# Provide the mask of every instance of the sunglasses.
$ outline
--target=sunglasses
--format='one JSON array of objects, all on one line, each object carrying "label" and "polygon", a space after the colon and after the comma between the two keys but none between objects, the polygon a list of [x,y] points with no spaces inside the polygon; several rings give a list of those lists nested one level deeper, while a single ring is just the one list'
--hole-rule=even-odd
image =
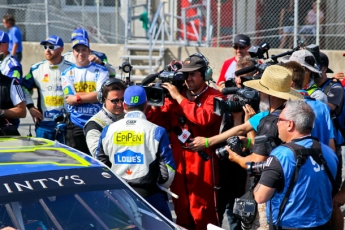
[{"label": "sunglasses", "polygon": [[244,46],[233,46],[233,47],[235,50],[240,49],[241,50],[247,48]]},{"label": "sunglasses", "polygon": [[119,98],[121,99],[118,98],[116,99],[106,99],[109,100],[112,104],[116,104],[115,105],[119,103],[120,101],[123,102],[124,102],[124,98]]},{"label": "sunglasses", "polygon": [[60,48],[60,46],[55,45],[57,46],[53,45],[45,45],[43,46],[44,50],[48,50],[46,49],[50,50],[54,50],[58,48]]}]

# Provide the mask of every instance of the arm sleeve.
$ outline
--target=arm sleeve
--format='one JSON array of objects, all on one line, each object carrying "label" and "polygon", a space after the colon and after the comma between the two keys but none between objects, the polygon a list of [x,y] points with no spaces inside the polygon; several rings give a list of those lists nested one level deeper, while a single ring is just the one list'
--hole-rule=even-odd
[{"label": "arm sleeve", "polygon": [[96,158],[100,161],[105,164],[110,168],[111,168],[112,164],[109,159],[109,155],[107,155],[104,149],[103,142],[104,137],[105,137],[109,126],[106,126],[103,130],[99,139],[99,141],[98,146],[96,152]]},{"label": "arm sleeve", "polygon": [[267,160],[264,168],[260,178],[259,183],[264,185],[268,187],[277,189],[277,191],[281,191],[283,189],[284,185],[284,175],[281,164],[277,158],[273,156],[272,156],[267,159]]},{"label": "arm sleeve", "polygon": [[11,85],[10,96],[11,100],[13,104],[14,105],[16,106],[17,105],[24,101],[25,103],[25,96],[23,91],[18,81],[14,79],[13,80]]},{"label": "arm sleeve", "polygon": [[100,125],[93,121],[89,121],[84,127],[84,132],[86,140],[86,142],[92,156],[95,157],[96,157],[96,153],[98,145],[102,130],[102,128]]},{"label": "arm sleeve", "polygon": [[161,136],[160,140],[159,141],[159,147],[158,151],[160,154],[161,159],[160,164],[160,175],[158,181],[158,183],[167,188],[170,187],[175,175],[175,172],[176,168],[172,154],[172,152],[170,142],[167,133],[165,129],[161,127],[157,127],[155,137]]},{"label": "arm sleeve", "polygon": [[97,92],[100,91],[102,85],[105,81],[109,79],[109,74],[105,67],[102,66],[103,69],[107,71],[102,71],[102,72],[97,80],[96,86],[96,90]]},{"label": "arm sleeve", "polygon": [[13,78],[17,78],[19,81],[22,77],[22,71],[20,67],[18,66],[14,67],[13,67],[9,70],[8,75],[9,76]]}]

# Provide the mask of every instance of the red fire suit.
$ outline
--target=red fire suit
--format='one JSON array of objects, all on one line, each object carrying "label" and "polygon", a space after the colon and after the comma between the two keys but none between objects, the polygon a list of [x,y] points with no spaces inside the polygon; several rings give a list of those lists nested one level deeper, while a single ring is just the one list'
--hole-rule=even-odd
[{"label": "red fire suit", "polygon": [[[215,153],[215,148],[209,147],[204,151],[212,158],[205,162],[197,153],[185,148],[186,145],[182,144],[174,132],[170,132],[170,139],[176,167],[175,177],[170,189],[180,197],[177,199],[173,199],[174,207],[177,218],[176,223],[179,225],[188,229],[198,229],[205,230],[208,223],[217,224],[216,203],[216,192],[213,187],[218,185],[218,158]],[[224,98],[220,92],[210,87],[192,102],[186,98],[179,104],[173,99],[166,98],[164,106],[155,109],[151,109],[147,114],[147,119],[166,128],[167,131],[172,131],[174,126],[178,126],[182,129],[186,129],[192,134],[191,137],[201,136],[210,137],[220,133],[219,132],[222,117],[213,113],[214,97]],[[181,93],[185,98],[186,91]],[[212,170],[212,162],[214,165],[214,170]]]}]

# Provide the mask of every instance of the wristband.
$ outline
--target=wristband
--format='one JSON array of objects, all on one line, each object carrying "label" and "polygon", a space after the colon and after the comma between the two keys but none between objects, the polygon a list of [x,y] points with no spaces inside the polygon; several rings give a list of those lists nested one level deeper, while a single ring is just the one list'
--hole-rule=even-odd
[{"label": "wristband", "polygon": [[80,96],[78,95],[77,94],[76,99],[77,104],[81,104],[82,100]]},{"label": "wristband", "polygon": [[247,138],[247,144],[246,148],[249,149],[251,143],[251,139],[249,138]]},{"label": "wristband", "polygon": [[209,146],[208,138],[205,138],[205,145],[207,149]]}]

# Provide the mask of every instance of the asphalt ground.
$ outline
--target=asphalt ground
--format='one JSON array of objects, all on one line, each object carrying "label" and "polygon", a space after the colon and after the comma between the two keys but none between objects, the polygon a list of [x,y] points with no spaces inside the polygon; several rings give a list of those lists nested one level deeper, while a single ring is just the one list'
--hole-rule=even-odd
[{"label": "asphalt ground", "polygon": [[[30,132],[32,136],[35,136],[35,128],[34,123],[30,114],[28,110],[26,118],[21,119],[20,125],[19,127],[19,131],[22,136],[27,136]],[[229,227],[227,219],[225,214],[222,228],[229,230]],[[169,203],[170,207],[172,211],[173,220],[176,220],[176,217],[171,199],[170,198]],[[37,103],[37,92],[35,91],[34,90],[33,99],[36,105]],[[344,180],[345,177],[345,167],[343,167],[342,176]],[[345,152],[345,147],[343,147],[343,162],[345,162],[345,156],[344,158]],[[345,206],[340,207],[345,215]]]}]

